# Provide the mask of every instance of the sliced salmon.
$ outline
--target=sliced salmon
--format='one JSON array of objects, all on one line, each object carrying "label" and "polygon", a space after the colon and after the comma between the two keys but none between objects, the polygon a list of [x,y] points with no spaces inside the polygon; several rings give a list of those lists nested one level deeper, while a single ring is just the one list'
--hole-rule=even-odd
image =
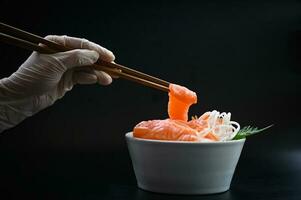
[{"label": "sliced salmon", "polygon": [[205,138],[215,141],[219,141],[220,140],[218,136],[212,132],[211,131],[201,137]]},{"label": "sliced salmon", "polygon": [[196,93],[182,86],[174,84],[170,84],[169,87],[170,92],[169,93],[168,112],[170,120],[171,119],[187,121],[188,119],[188,113],[189,107],[193,104],[197,103],[197,97]]},{"label": "sliced salmon", "polygon": [[[188,113],[189,107],[193,104],[197,102],[197,97],[195,92],[191,91],[185,87],[178,85],[174,84],[170,84],[169,88],[170,92],[169,93],[168,112],[170,119],[160,120],[155,120],[143,121],[138,124],[134,127],[133,133],[134,137],[146,139],[163,140],[193,141],[215,141],[219,140],[218,136],[211,132],[212,131],[207,132],[209,126],[208,121],[210,116],[210,112],[205,113],[199,118],[188,121]],[[200,135],[201,132],[204,135]]]},{"label": "sliced salmon", "polygon": [[204,120],[198,119],[194,119],[189,121],[188,120],[187,125],[190,127],[198,131],[199,132],[204,131],[207,127],[208,129],[208,122]]},{"label": "sliced salmon", "polygon": [[188,126],[184,121],[178,120],[164,119],[166,120],[155,120],[143,121],[138,124],[134,127],[133,133],[134,137],[142,138],[146,139],[165,140],[169,140],[190,141],[198,141],[198,131]]}]

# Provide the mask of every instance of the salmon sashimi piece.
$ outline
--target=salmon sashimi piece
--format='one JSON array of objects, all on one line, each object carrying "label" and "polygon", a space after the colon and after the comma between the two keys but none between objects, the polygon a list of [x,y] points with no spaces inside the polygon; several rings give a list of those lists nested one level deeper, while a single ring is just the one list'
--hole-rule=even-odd
[{"label": "salmon sashimi piece", "polygon": [[164,120],[155,120],[143,121],[138,124],[134,127],[133,133],[134,137],[147,139],[162,140],[168,140],[189,141],[198,141],[198,131],[190,127],[186,122],[180,120],[176,120],[166,119]]},{"label": "salmon sashimi piece", "polygon": [[208,139],[215,141],[219,141],[221,139],[215,134],[211,132],[213,131],[211,131],[201,137]]},{"label": "salmon sashimi piece", "polygon": [[178,85],[174,84],[170,84],[169,87],[169,95],[168,110],[169,118],[171,119],[187,121],[188,119],[188,113],[189,107],[193,104],[197,103],[197,96],[195,92],[191,91],[185,87]]},{"label": "salmon sashimi piece", "polygon": [[203,131],[209,127],[208,124],[208,122],[204,120],[196,119],[192,120],[191,120],[187,122],[187,125],[192,128],[198,131],[198,132],[202,132]]}]

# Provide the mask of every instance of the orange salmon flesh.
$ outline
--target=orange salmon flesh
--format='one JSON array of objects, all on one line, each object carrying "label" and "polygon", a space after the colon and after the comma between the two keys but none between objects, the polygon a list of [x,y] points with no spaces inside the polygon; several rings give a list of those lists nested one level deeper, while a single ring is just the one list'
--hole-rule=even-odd
[{"label": "orange salmon flesh", "polygon": [[[197,103],[197,97],[196,93],[182,86],[174,84],[169,84],[169,94],[168,111],[169,119],[161,120],[153,120],[143,121],[137,124],[134,128],[133,133],[134,137],[146,139],[162,140],[185,141],[199,141],[198,131],[199,132],[207,128],[208,128],[208,119],[209,115],[205,113],[205,114],[198,119],[195,119],[188,121],[188,112],[191,105]],[[209,132],[204,135],[200,136],[206,139],[216,141],[220,139],[213,132]]]}]

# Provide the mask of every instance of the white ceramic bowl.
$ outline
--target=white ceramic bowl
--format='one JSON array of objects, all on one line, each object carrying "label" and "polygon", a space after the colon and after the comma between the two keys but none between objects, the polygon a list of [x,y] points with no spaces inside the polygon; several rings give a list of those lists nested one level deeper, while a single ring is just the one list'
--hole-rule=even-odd
[{"label": "white ceramic bowl", "polygon": [[133,133],[130,132],[125,135],[127,143],[133,166],[139,188],[149,191],[161,193],[176,194],[208,194],[224,192],[228,190],[245,141],[245,139],[231,141],[202,143],[196,142],[168,141],[140,139],[133,137]]}]

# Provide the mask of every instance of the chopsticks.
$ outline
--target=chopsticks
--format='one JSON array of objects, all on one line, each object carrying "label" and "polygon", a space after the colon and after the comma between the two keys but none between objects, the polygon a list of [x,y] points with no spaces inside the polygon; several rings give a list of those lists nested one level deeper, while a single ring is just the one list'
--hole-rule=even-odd
[{"label": "chopsticks", "polygon": [[[72,50],[72,49],[51,41],[39,36],[0,22],[0,41],[4,42],[8,44],[29,50],[34,51],[45,54],[50,54],[65,51]],[[169,91],[169,82],[160,79],[144,73],[138,71],[124,66],[116,63],[108,62],[100,59],[90,67],[95,68],[93,69],[104,71],[111,75],[114,75],[127,80],[135,82],[140,84],[167,92]],[[39,43],[45,45],[40,47]]]}]

